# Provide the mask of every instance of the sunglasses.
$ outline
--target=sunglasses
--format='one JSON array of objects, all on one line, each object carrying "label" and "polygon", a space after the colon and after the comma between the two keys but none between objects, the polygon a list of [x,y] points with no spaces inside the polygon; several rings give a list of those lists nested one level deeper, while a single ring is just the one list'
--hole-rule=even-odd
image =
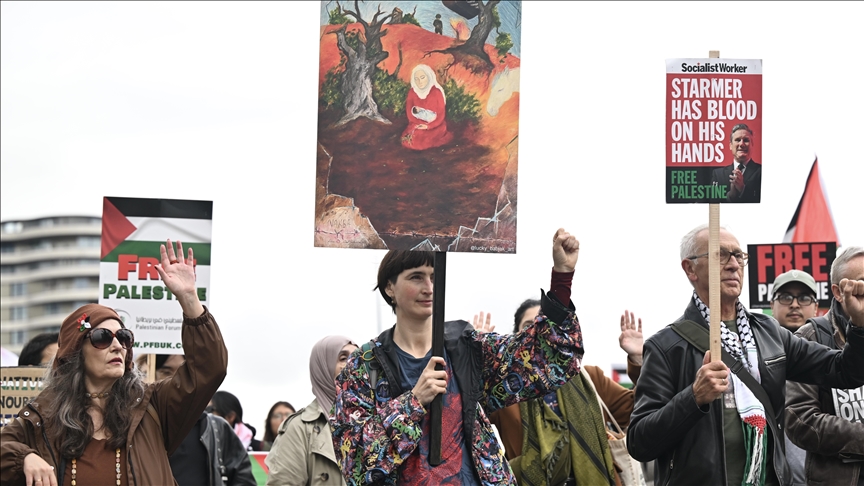
[{"label": "sunglasses", "polygon": [[115,336],[122,348],[127,349],[131,348],[134,341],[134,335],[132,331],[127,329],[119,329],[116,333],[104,328],[97,328],[88,332],[91,344],[97,349],[104,349],[109,347],[112,343]]}]

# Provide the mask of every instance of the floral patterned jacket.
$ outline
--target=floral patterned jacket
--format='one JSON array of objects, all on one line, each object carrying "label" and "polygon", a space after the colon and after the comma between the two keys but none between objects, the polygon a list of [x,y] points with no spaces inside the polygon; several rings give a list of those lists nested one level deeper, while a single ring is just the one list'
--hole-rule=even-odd
[{"label": "floral patterned jacket", "polygon": [[[551,295],[543,293],[541,297],[541,313],[532,325],[516,335],[479,334],[465,320],[445,323],[445,347],[462,394],[463,430],[477,475],[483,485],[517,485],[516,480],[492,429],[486,414],[513,404],[541,396],[563,385],[580,371],[583,348],[581,329],[571,304],[568,310]],[[392,327],[373,341],[374,346],[355,351],[337,380],[337,397],[330,421],[337,460],[348,485],[398,485],[400,466],[415,450],[421,435],[421,420],[427,412],[410,390],[401,390],[399,379],[389,380],[389,376],[400,377]],[[374,390],[370,383],[370,368],[377,377]]]}]

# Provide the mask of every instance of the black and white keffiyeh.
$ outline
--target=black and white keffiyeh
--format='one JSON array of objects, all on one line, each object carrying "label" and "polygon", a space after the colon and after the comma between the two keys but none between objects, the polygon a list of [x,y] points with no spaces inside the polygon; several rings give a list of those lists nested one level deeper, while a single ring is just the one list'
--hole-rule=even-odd
[{"label": "black and white keffiyeh", "polygon": [[[764,485],[767,460],[767,437],[764,430],[767,425],[764,407],[747,386],[734,374],[730,375],[738,413],[744,425],[744,438],[746,454],[749,460],[745,465],[743,485]],[[721,321],[721,344],[729,354],[744,365],[757,382],[762,383],[758,366],[758,352],[747,314],[742,304],[736,300],[736,323],[738,330],[737,335],[729,330],[725,323]],[[694,290],[693,299],[706,323],[710,323],[710,311]]]}]

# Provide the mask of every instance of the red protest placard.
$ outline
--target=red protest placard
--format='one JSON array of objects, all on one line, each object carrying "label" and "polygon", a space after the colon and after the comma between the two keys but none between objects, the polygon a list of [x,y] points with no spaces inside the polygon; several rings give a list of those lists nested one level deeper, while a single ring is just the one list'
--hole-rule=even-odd
[{"label": "red protest placard", "polygon": [[751,308],[770,308],[774,282],[777,276],[792,270],[806,271],[814,278],[817,288],[817,297],[820,309],[829,307],[831,298],[830,269],[835,258],[837,245],[833,242],[823,242],[819,243],[788,243],[748,245],[749,263],[749,287]]},{"label": "red protest placard", "polygon": [[762,170],[762,60],[715,59],[667,59],[666,93],[666,203],[759,203],[761,198]]}]

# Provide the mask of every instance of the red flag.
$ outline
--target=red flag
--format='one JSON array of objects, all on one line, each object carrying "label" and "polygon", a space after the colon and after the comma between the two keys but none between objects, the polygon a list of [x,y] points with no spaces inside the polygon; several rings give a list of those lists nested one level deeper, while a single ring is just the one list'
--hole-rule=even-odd
[{"label": "red flag", "polygon": [[125,215],[118,210],[114,204],[112,204],[108,197],[103,197],[103,204],[102,230],[101,241],[101,259],[103,259],[130,235],[136,230],[136,227],[129,221]]},{"label": "red flag", "polygon": [[804,192],[786,233],[783,241],[792,243],[801,242],[834,242],[840,246],[830,209],[825,189],[818,171],[818,157],[814,162],[808,176]]}]

